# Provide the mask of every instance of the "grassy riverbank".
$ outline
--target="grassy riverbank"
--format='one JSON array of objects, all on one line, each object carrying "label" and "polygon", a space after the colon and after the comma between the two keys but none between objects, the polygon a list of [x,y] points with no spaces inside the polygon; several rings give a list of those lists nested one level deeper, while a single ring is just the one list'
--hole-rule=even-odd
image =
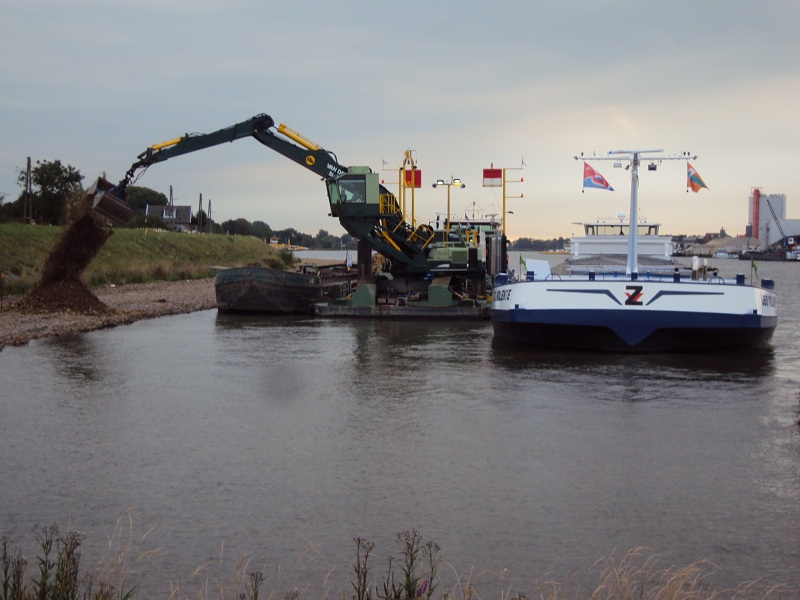
[{"label": "grassy riverbank", "polygon": [[[505,600],[593,598],[608,600],[629,600],[633,598],[657,600],[718,600],[735,598],[739,600],[786,600],[799,597],[800,590],[759,581],[742,583],[732,588],[718,589],[713,582],[713,565],[703,561],[683,566],[664,566],[659,556],[644,549],[634,549],[619,556],[613,554],[587,566],[582,582],[558,580],[549,576],[530,578],[525,590],[516,590],[504,583],[501,573],[493,584],[479,585],[480,574],[473,568],[454,577],[440,574],[442,568],[453,567],[441,558],[439,544],[425,540],[415,529],[398,534],[395,558],[383,563],[373,558],[374,543],[355,537],[356,551],[349,577],[337,583],[328,578],[324,590],[315,592],[295,585],[287,589],[279,567],[275,577],[253,568],[248,558],[239,559],[232,575],[214,583],[204,578],[197,586],[172,583],[169,597],[174,599],[205,598],[248,600],[284,598],[294,600],[317,597],[362,600],[414,600],[495,598]],[[138,550],[128,542],[115,549],[117,553],[101,560],[96,571],[82,566],[80,547],[86,536],[74,531],[63,533],[55,525],[48,527],[35,527],[34,534],[39,548],[36,560],[25,557],[7,537],[0,537],[0,600],[36,600],[42,598],[101,600],[130,600],[160,596],[139,588],[134,576],[135,564],[153,560],[159,550],[146,551],[137,557]],[[127,520],[122,515],[110,543],[122,530],[119,525]]]},{"label": "grassy riverbank", "polygon": [[[268,244],[252,236],[236,236],[176,233],[164,231],[137,229],[115,229],[112,235],[85,271],[83,279],[87,286],[94,287],[104,284],[144,283],[154,281],[170,281],[213,277],[216,266],[234,267],[249,264],[283,267],[290,254],[271,249]],[[62,227],[36,226],[17,224],[1,224],[0,229],[0,271],[3,275],[3,295],[19,295],[29,292],[38,282],[42,265],[63,231]]]}]

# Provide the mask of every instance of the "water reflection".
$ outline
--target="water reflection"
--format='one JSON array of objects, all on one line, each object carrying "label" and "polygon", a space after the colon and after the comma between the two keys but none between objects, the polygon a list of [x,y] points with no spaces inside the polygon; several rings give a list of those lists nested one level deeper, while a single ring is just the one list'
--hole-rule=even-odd
[{"label": "water reflection", "polygon": [[767,377],[775,371],[775,350],[770,347],[753,352],[685,354],[643,354],[597,353],[573,351],[545,350],[494,338],[491,343],[492,361],[495,366],[513,371],[520,369],[558,369],[582,372],[594,372],[605,375],[613,374],[624,375],[624,371],[634,374],[650,373],[655,378],[669,372],[685,371],[687,376],[695,379],[706,376]]},{"label": "water reflection", "polygon": [[46,338],[41,341],[42,345],[49,350],[45,355],[53,369],[65,379],[74,383],[103,381],[107,376],[107,366],[100,356],[97,350],[98,337],[78,334],[70,334]]},{"label": "water reflection", "polygon": [[[776,351],[758,357],[638,356],[545,352],[494,343],[490,323],[392,322],[232,316],[211,311],[41,342],[0,352],[0,451],[16,458],[3,473],[0,530],[23,537],[34,523],[72,522],[101,545],[118,514],[132,506],[151,535],[147,542],[163,550],[147,568],[159,592],[165,580],[185,576],[224,547],[228,556],[250,555],[269,560],[269,568],[286,565],[312,544],[319,552],[320,569],[348,573],[354,535],[378,541],[375,557],[392,552],[394,534],[414,526],[440,544],[457,570],[508,568],[517,581],[552,571],[574,573],[615,549],[652,546],[672,565],[707,559],[719,564],[728,582],[757,577],[796,578],[795,534],[799,526],[797,370],[782,371],[785,354],[795,354],[794,335],[777,338]],[[28,380],[7,376],[25,370]]]}]

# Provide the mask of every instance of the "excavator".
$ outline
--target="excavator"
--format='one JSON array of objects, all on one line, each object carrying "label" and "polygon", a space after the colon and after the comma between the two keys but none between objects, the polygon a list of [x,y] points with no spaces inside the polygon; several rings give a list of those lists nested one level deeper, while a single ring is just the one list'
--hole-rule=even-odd
[{"label": "excavator", "polygon": [[[353,301],[366,306],[380,302],[380,297],[423,298],[438,306],[451,306],[466,302],[475,303],[486,296],[488,264],[505,265],[505,241],[499,231],[455,228],[442,232],[405,214],[396,196],[380,183],[378,174],[365,166],[343,166],[335,155],[282,123],[277,125],[270,115],[259,114],[247,120],[208,134],[188,134],[150,146],[140,154],[117,186],[100,177],[87,191],[94,210],[116,224],[125,224],[136,215],[126,201],[126,188],[153,165],[178,156],[244,138],[251,137],[321,177],[326,186],[331,216],[338,218],[341,225],[358,243],[359,287]],[[373,250],[381,257],[377,269],[373,269]],[[490,253],[496,255],[493,261],[487,260]]]}]

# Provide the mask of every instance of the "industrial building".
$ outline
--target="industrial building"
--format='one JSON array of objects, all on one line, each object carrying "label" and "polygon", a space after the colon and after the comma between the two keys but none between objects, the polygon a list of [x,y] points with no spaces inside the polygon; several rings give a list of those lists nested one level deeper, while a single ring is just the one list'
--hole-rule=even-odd
[{"label": "industrial building", "polygon": [[766,251],[774,247],[782,247],[787,245],[787,238],[800,238],[800,219],[786,219],[786,194],[765,194],[757,187],[752,189],[749,199],[748,208],[748,223],[745,235],[749,238],[756,238],[759,250]]}]

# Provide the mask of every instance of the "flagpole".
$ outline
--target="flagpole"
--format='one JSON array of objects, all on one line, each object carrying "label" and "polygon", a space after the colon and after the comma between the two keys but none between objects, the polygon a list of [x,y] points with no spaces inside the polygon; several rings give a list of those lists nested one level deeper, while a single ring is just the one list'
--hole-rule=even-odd
[{"label": "flagpole", "polygon": [[523,182],[523,179],[508,181],[507,179],[506,172],[510,170],[523,170],[523,167],[516,168],[514,167],[509,167],[507,168],[502,168],[502,217],[501,230],[504,237],[506,236],[506,217],[507,213],[506,204],[507,198],[523,198],[524,194],[523,193],[513,196],[508,196],[506,191],[507,187],[507,183],[519,183]]},{"label": "flagpole", "polygon": [[640,161],[639,152],[634,152],[630,158],[631,185],[629,219],[629,237],[626,273],[633,280],[638,279],[638,255],[637,251],[638,231],[638,186],[639,182],[638,171]]}]

